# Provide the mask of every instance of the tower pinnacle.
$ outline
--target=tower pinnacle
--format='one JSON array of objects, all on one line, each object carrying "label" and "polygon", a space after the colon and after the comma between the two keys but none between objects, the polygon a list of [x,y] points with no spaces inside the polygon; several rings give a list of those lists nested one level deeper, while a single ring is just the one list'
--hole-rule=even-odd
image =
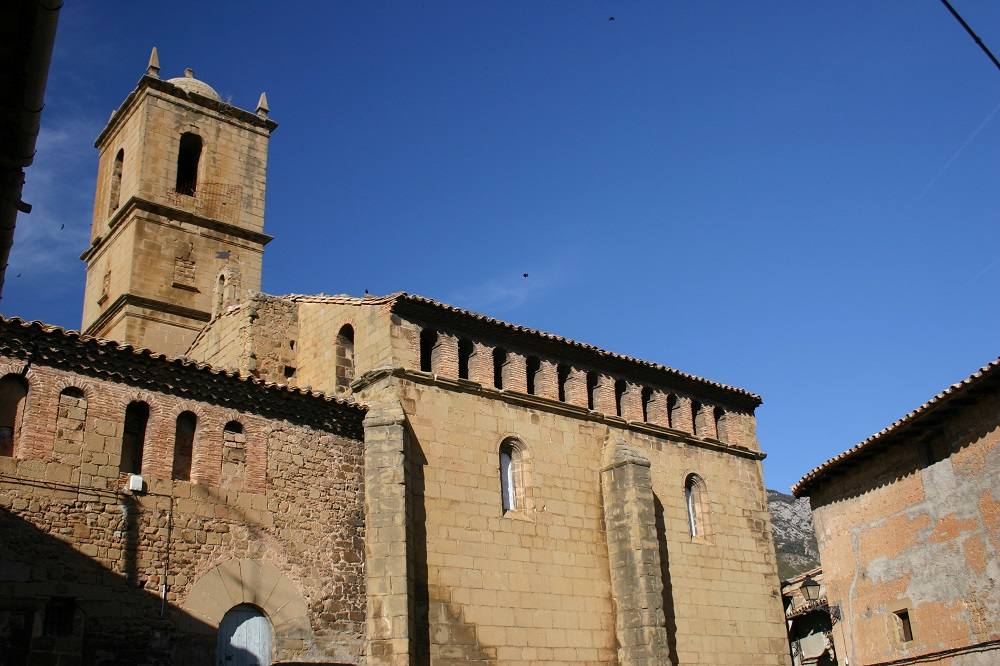
[{"label": "tower pinnacle", "polygon": [[146,75],[155,78],[159,78],[159,71],[160,67],[157,48],[154,46],[152,49],[149,60]]}]

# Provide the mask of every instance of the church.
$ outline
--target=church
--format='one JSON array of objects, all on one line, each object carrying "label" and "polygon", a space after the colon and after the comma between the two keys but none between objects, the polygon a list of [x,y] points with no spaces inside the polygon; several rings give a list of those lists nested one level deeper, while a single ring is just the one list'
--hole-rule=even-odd
[{"label": "church", "polygon": [[762,398],[750,391],[408,293],[381,295],[269,295],[261,292],[268,143],[276,127],[264,93],[253,112],[230,105],[189,69],[176,78],[162,78],[155,48],[146,71],[97,137],[98,171],[80,332],[9,317],[0,322],[0,652],[9,664],[210,664],[529,665],[788,664],[789,656],[754,414]]}]

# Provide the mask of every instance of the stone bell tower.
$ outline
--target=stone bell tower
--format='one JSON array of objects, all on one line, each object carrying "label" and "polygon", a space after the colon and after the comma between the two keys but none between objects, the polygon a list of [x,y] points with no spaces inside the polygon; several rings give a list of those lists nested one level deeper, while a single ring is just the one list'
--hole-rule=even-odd
[{"label": "stone bell tower", "polygon": [[263,247],[272,239],[263,232],[268,141],[277,124],[268,118],[267,97],[262,93],[254,113],[231,106],[188,68],[182,77],[160,80],[158,56],[154,47],[146,73],[111,118],[95,142],[100,154],[90,247],[80,256],[87,264],[82,330],[87,334],[117,340],[172,355],[182,355],[199,330],[226,305],[243,299],[245,292],[260,290]]}]

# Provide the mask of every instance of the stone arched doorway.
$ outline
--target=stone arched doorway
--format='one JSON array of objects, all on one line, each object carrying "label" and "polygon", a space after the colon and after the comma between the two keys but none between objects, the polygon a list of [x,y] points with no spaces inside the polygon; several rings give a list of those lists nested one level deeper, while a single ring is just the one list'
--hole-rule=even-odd
[{"label": "stone arched doorway", "polygon": [[250,604],[240,604],[227,611],[219,625],[216,649],[216,666],[271,666],[273,652],[273,630],[269,619],[259,608]]},{"label": "stone arched doorway", "polygon": [[[206,635],[219,647],[229,628],[222,626],[232,612],[232,623],[239,619],[236,609],[252,609],[266,621],[270,634],[272,647],[268,661],[224,661],[224,657],[217,649],[215,663],[228,665],[241,664],[270,664],[272,660],[279,661],[289,659],[307,649],[314,639],[304,598],[295,584],[273,565],[259,560],[241,559],[224,562],[202,575],[193,585],[181,606],[193,619],[192,630]],[[261,620],[254,620],[248,630],[260,624]],[[249,621],[249,615],[242,614],[243,621]],[[211,636],[214,630],[218,631],[217,636]]]}]

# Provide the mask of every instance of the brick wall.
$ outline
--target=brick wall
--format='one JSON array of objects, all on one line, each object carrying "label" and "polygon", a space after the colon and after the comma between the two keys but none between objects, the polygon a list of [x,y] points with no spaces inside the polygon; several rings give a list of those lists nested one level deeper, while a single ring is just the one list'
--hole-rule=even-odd
[{"label": "brick wall", "polygon": [[[926,440],[901,436],[886,450],[813,489],[811,501],[828,599],[844,613],[843,630],[847,643],[834,631],[838,654],[848,656],[852,663],[880,662],[938,652],[953,652],[952,656],[941,656],[940,663],[994,663],[1000,653],[995,641],[1000,637],[1000,586],[992,573],[1000,562],[1000,436],[1000,396],[993,394],[939,422],[939,432]],[[914,639],[903,642],[896,611],[907,611]],[[945,457],[929,465],[924,455],[928,447],[936,448]],[[962,657],[966,647],[993,642],[992,648],[977,649]]]},{"label": "brick wall", "polygon": [[[38,619],[32,649],[65,653],[70,663],[120,663],[135,659],[152,664],[184,663],[211,664],[214,644],[213,610],[192,596],[216,568],[236,561],[279,572],[266,591],[246,574],[230,588],[229,608],[248,594],[273,617],[276,658],[293,659],[306,654],[355,663],[363,648],[365,590],[363,574],[364,535],[362,450],[360,442],[297,423],[268,419],[235,409],[107,381],[35,363],[27,369],[28,392],[21,431],[13,457],[0,457],[0,570],[4,571],[4,599],[0,607],[0,647],[16,650],[18,623]],[[145,400],[150,406],[142,469],[147,493],[123,493],[124,475],[119,472],[124,411],[132,400]],[[198,415],[191,482],[170,480],[176,416],[186,409]],[[73,625],[67,636],[37,636],[51,600],[73,599]],[[23,371],[24,361],[0,358],[0,374]],[[223,431],[229,421],[241,422],[244,435]],[[161,617],[160,593],[167,584],[165,612]],[[276,589],[294,591],[290,599],[278,599]]]}]

